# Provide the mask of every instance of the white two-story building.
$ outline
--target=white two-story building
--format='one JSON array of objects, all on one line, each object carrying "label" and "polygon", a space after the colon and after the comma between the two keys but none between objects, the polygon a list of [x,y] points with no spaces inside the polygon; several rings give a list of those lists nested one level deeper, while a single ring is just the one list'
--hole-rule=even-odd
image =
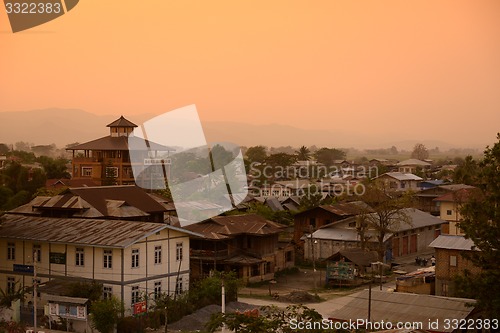
[{"label": "white two-story building", "polygon": [[[0,218],[0,287],[7,291],[12,290],[15,284],[28,287],[33,285],[32,265],[36,265],[37,277],[41,285],[55,279],[70,281],[95,281],[103,284],[104,298],[113,295],[123,302],[126,316],[132,314],[133,304],[139,302],[145,294],[152,295],[166,292],[170,294],[185,292],[189,287],[189,236],[200,236],[192,232],[163,223],[139,222],[101,219],[53,218],[6,214]],[[38,258],[37,262],[33,262],[34,252]],[[33,295],[29,295],[27,301],[32,300]],[[43,307],[43,299],[38,304]]]}]

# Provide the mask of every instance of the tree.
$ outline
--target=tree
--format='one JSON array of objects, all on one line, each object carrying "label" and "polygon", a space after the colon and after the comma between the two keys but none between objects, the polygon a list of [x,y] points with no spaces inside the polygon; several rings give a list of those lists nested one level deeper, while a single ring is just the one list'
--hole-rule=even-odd
[{"label": "tree", "polygon": [[[264,306],[260,308],[259,313],[238,313],[240,312],[226,314],[218,313],[213,315],[206,326],[209,332],[216,332],[224,325],[232,331],[239,333],[250,333],[273,332],[292,333],[305,331],[292,323],[317,323],[321,323],[322,317],[318,312],[303,305],[289,305],[285,309],[281,309],[275,306]],[[323,326],[314,328],[311,324],[311,327],[306,327],[308,332],[314,333],[325,332],[335,332],[332,330]]]},{"label": "tree", "polygon": [[20,286],[19,281],[16,281],[12,290],[8,290],[4,291],[1,287],[0,290],[0,308],[3,307],[11,307],[11,303],[19,299],[19,300],[24,301],[25,297],[25,295],[28,291],[27,288]]},{"label": "tree", "polygon": [[267,156],[267,154],[266,147],[260,145],[258,146],[249,147],[246,152],[246,156],[250,163],[257,162],[262,163],[266,160]]},{"label": "tree", "polygon": [[364,194],[361,199],[368,205],[361,213],[358,217],[358,232],[364,240],[366,230],[371,229],[375,230],[378,245],[377,249],[379,261],[383,261],[385,253],[385,239],[387,235],[398,232],[402,223],[411,224],[406,208],[411,207],[413,196],[412,192],[406,192],[402,194],[391,192],[386,192],[384,188],[378,183],[368,185]]},{"label": "tree", "polygon": [[309,149],[305,146],[301,146],[298,151],[295,152],[299,161],[306,161],[310,160],[311,156],[311,153]]},{"label": "tree", "polygon": [[411,156],[411,158],[419,159],[420,160],[424,160],[429,158],[429,152],[425,145],[421,143],[417,143],[414,147]]},{"label": "tree", "polygon": [[122,312],[122,305],[120,301],[113,296],[111,298],[100,300],[93,303],[90,309],[90,316],[92,323],[92,328],[96,329],[102,333],[111,333],[118,322],[119,316]]},{"label": "tree", "polygon": [[286,168],[290,166],[297,161],[297,157],[294,155],[289,154],[285,153],[275,153],[277,154],[272,154],[268,157],[265,160],[267,164],[275,167],[279,166],[280,167]]},{"label": "tree", "polygon": [[322,190],[315,185],[311,185],[306,189],[304,195],[301,197],[300,202],[300,210],[302,211],[317,207],[320,205],[323,197],[321,191]]},{"label": "tree", "polygon": [[68,144],[64,147],[67,149],[72,148],[81,144],[79,142],[75,142],[73,143]]},{"label": "tree", "polygon": [[35,145],[32,143],[31,143],[20,141],[15,143],[15,147],[17,151],[22,151],[29,152],[31,150],[31,146]]},{"label": "tree", "polygon": [[497,136],[498,142],[492,147],[487,147],[484,153],[484,158],[479,164],[479,172],[478,177],[481,194],[471,195],[467,203],[462,206],[463,221],[458,224],[465,234],[465,237],[471,239],[478,251],[468,251],[463,253],[464,257],[469,260],[477,267],[482,270],[478,273],[474,274],[466,269],[462,275],[457,276],[456,284],[457,292],[460,296],[474,297],[477,301],[476,308],[484,312],[484,318],[494,318],[500,313],[500,286],[498,282],[500,278],[500,132]]},{"label": "tree", "polygon": [[323,147],[316,151],[314,155],[315,155],[316,161],[323,164],[327,166],[329,166],[333,165],[335,160],[340,160],[345,159],[346,155],[346,153],[340,149]]},{"label": "tree", "polygon": [[67,170],[67,166],[68,162],[66,159],[62,158],[53,159],[53,158],[46,156],[42,156],[37,159],[43,167],[46,174],[47,178],[51,179],[70,178],[70,175]]},{"label": "tree", "polygon": [[99,283],[94,280],[90,282],[75,282],[70,285],[69,296],[74,297],[85,298],[89,299],[90,303],[97,301],[101,298],[103,291],[103,284]]},{"label": "tree", "polygon": [[0,155],[2,155],[6,154],[10,150],[8,146],[6,144],[2,143],[0,143]]},{"label": "tree", "polygon": [[5,205],[14,194],[12,190],[9,188],[4,186],[0,186],[0,208]]},{"label": "tree", "polygon": [[211,156],[214,164],[214,170],[220,169],[226,166],[234,160],[236,156],[234,156],[232,152],[227,150],[226,148],[221,145],[217,144],[210,151]]},{"label": "tree", "polygon": [[24,190],[22,190],[18,192],[7,201],[1,208],[4,210],[10,210],[20,206],[29,202],[31,196],[29,192]]},{"label": "tree", "polygon": [[471,155],[467,155],[465,159],[462,164],[458,165],[454,171],[453,176],[453,182],[457,184],[475,185],[478,181],[479,167],[478,163],[475,161]]}]

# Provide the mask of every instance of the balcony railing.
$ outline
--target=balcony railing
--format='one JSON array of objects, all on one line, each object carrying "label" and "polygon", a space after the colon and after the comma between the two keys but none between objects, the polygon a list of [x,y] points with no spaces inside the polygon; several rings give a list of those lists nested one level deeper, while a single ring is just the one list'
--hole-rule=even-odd
[{"label": "balcony railing", "polygon": [[224,258],[228,256],[228,251],[227,249],[214,251],[215,250],[196,250],[192,249],[191,252],[191,257],[196,258],[220,259]]},{"label": "balcony railing", "polygon": [[73,161],[77,163],[106,163],[110,162],[113,164],[119,164],[121,163],[126,164],[130,164],[130,161],[123,158],[117,158],[89,157],[76,157],[72,159],[74,160]]}]

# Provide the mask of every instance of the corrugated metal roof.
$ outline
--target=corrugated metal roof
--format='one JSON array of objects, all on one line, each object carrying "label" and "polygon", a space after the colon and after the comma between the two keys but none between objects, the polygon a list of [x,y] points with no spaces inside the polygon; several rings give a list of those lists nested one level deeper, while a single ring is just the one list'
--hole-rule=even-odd
[{"label": "corrugated metal roof", "polygon": [[354,201],[350,202],[346,202],[336,203],[332,205],[323,205],[306,210],[295,215],[297,216],[306,215],[310,213],[310,212],[314,210],[321,209],[336,215],[340,217],[357,215],[362,213],[366,213],[373,212],[373,209],[369,205],[362,201]]},{"label": "corrugated metal roof", "polygon": [[36,196],[32,201],[27,204],[18,207],[8,212],[11,213],[15,214],[32,215],[39,215],[42,213],[41,212],[34,210],[33,207],[35,205],[37,206],[42,204],[49,200],[50,200],[51,197],[45,196]]},{"label": "corrugated metal roof", "polygon": [[[344,241],[359,241],[359,235],[356,229],[342,228],[321,228],[313,232],[312,238],[317,239],[333,240]],[[373,230],[369,230],[365,232],[365,237],[370,237],[367,241],[373,242],[377,242],[376,236],[376,232]],[[384,242],[392,236],[392,233],[387,233],[384,238]],[[310,235],[305,235],[300,239],[305,239],[310,238]]]},{"label": "corrugated metal roof", "polygon": [[84,304],[86,303],[90,300],[86,298],[71,297],[65,296],[60,296],[48,294],[44,296],[44,299],[50,302],[62,303],[73,304]]},{"label": "corrugated metal roof", "polygon": [[259,215],[253,214],[246,215],[217,216],[207,220],[186,226],[185,229],[201,234],[210,239],[224,239],[229,238],[234,235],[242,234],[263,235],[269,235],[278,233],[286,226],[265,219]]},{"label": "corrugated metal roof", "polygon": [[385,176],[386,176],[402,181],[412,181],[410,180],[416,181],[420,181],[424,179],[416,175],[410,173],[392,172],[387,172],[375,178],[379,178]]},{"label": "corrugated metal roof", "polygon": [[378,260],[378,255],[376,251],[367,251],[360,248],[349,248],[343,249],[338,251],[324,260],[332,261],[336,261],[341,259],[341,257],[344,257],[355,264],[359,266],[369,267],[373,263]]},{"label": "corrugated metal roof", "polygon": [[2,217],[0,225],[0,238],[29,240],[43,242],[96,246],[106,247],[125,248],[148,236],[165,229],[169,229],[197,236],[201,235],[185,230],[160,223],[138,222],[116,220],[61,218],[45,218],[7,214]]},{"label": "corrugated metal roof", "polygon": [[[419,322],[425,326],[430,321],[439,320],[439,329],[434,331],[447,332],[451,332],[453,329],[446,329],[444,325],[446,319],[465,319],[470,315],[474,308],[466,305],[470,303],[475,303],[475,300],[467,299],[444,297],[429,295],[391,292],[387,292],[376,290],[372,290],[371,309],[371,321],[374,322],[388,321],[393,322]],[[333,312],[329,317],[335,320],[340,320],[344,321],[362,319],[366,320],[367,316],[368,302],[368,289],[358,293],[350,295],[351,300],[341,308]]]},{"label": "corrugated metal roof", "polygon": [[143,212],[149,213],[166,211],[165,207],[152,198],[142,189],[134,185],[123,185],[119,186],[104,186],[92,187],[72,188],[67,191],[74,195],[80,197],[94,207],[106,217],[108,213],[107,209],[108,207],[107,200],[117,200],[124,201],[129,205],[135,207]]},{"label": "corrugated metal roof", "polygon": [[264,262],[264,260],[246,255],[242,254],[240,254],[231,258],[223,260],[223,263],[234,264],[240,264],[244,265],[253,264],[257,264],[263,262]]},{"label": "corrugated metal roof", "polygon": [[160,151],[174,151],[175,149],[146,140],[136,137],[131,136],[129,137],[123,136],[116,137],[108,136],[97,139],[65,149],[68,150],[73,150],[71,151],[80,150],[129,150],[129,142],[132,142],[132,146],[137,147],[148,146],[150,149]]},{"label": "corrugated metal roof", "polygon": [[107,125],[107,127],[138,127],[137,125],[128,120],[122,116],[120,118]]},{"label": "corrugated metal roof", "polygon": [[280,202],[279,202],[278,198],[274,197],[267,197],[265,203],[266,205],[271,208],[271,210],[275,212],[278,211],[283,211],[284,209]]},{"label": "corrugated metal roof", "polygon": [[400,231],[410,230],[416,228],[431,226],[437,226],[441,224],[447,222],[426,212],[424,212],[418,209],[411,208],[407,208],[403,210],[408,216],[410,223],[402,223],[399,230]]},{"label": "corrugated metal roof", "polygon": [[355,201],[351,202],[345,202],[337,203],[333,205],[320,205],[321,208],[340,216],[348,216],[357,215],[363,213],[373,212],[373,209],[369,205],[362,201]]},{"label": "corrugated metal roof", "polygon": [[431,164],[427,162],[417,159],[407,159],[396,164],[396,165],[401,166],[413,166],[411,165],[420,166],[430,166]]},{"label": "corrugated metal roof", "polygon": [[470,189],[475,188],[474,186],[463,184],[451,184],[447,185],[440,185],[439,187],[443,189],[454,191],[461,189]]},{"label": "corrugated metal roof", "polygon": [[480,190],[476,188],[461,188],[445,194],[433,199],[433,201],[448,202],[464,203],[469,201],[475,194],[476,198],[480,193]]},{"label": "corrugated metal roof", "polygon": [[455,235],[440,235],[433,241],[428,246],[431,247],[442,249],[464,250],[468,250],[468,251],[472,250],[475,245],[471,239],[467,239],[463,236]]},{"label": "corrugated metal roof", "polygon": [[[408,221],[400,221],[398,228],[398,232],[410,230],[423,227],[432,226],[437,226],[441,224],[447,222],[443,220],[430,214],[417,209],[411,208],[407,208],[402,210],[402,214],[406,214],[408,218]],[[333,229],[348,229],[349,223],[356,222],[357,218],[355,216],[347,218],[325,225],[319,228],[318,231],[322,230]],[[366,216],[367,221],[374,220],[372,221],[377,221],[378,217],[376,213],[368,214]],[[352,230],[356,230],[353,227]]]}]

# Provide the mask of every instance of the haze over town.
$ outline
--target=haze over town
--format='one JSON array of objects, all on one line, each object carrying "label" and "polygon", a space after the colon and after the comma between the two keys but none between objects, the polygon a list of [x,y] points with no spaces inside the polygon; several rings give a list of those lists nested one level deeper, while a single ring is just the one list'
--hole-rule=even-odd
[{"label": "haze over town", "polygon": [[[245,3],[230,1],[212,1],[204,3],[151,1],[144,7],[132,2],[84,2],[65,16],[34,29],[16,34],[10,33],[5,11],[0,12],[0,41],[2,48],[0,67],[0,117],[6,112],[16,112],[25,123],[31,119],[20,112],[53,108],[78,109],[112,119],[122,114],[139,123],[147,115],[157,115],[187,105],[196,104],[207,131],[224,132],[215,139],[236,139],[238,144],[293,145],[308,144],[363,147],[384,146],[406,140],[438,140],[454,146],[483,148],[494,141],[500,119],[500,40],[499,1],[444,1],[428,3],[415,1],[355,2],[319,1],[314,4],[276,0]],[[61,128],[84,120],[68,113],[69,121],[44,119],[37,132],[49,132],[53,139],[36,140],[38,145],[58,142]],[[80,141],[96,136],[91,132],[86,138],[82,127]],[[13,141],[2,131],[2,141]],[[3,121],[2,130],[11,127]]]}]

